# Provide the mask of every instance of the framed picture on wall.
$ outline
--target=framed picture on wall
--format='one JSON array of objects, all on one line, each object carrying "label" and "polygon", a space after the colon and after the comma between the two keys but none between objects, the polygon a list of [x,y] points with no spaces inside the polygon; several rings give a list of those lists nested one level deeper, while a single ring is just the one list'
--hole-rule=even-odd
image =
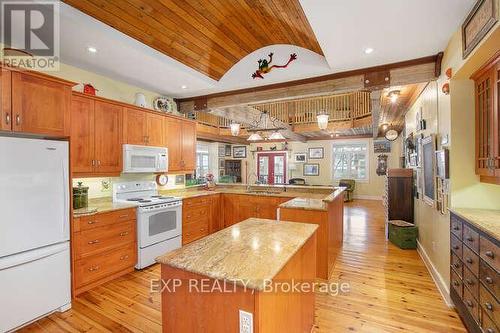
[{"label": "framed picture on wall", "polygon": [[225,159],[219,159],[219,168],[224,169],[225,167]]},{"label": "framed picture on wall", "polygon": [[225,146],[223,145],[219,145],[218,148],[218,156],[221,157],[225,157]]},{"label": "framed picture on wall", "polygon": [[219,169],[219,177],[221,177],[225,175],[225,170],[223,169]]},{"label": "framed picture on wall", "polygon": [[307,154],[305,153],[295,153],[294,156],[294,162],[297,163],[305,163],[307,158]]},{"label": "framed picture on wall", "polygon": [[390,153],[391,149],[391,141],[389,141],[384,138],[385,139],[374,140],[373,144],[374,146],[374,153],[378,154],[381,153]]},{"label": "framed picture on wall", "polygon": [[435,137],[431,135],[422,139],[422,152],[423,174],[423,201],[430,205],[434,207],[436,194],[435,191]]},{"label": "framed picture on wall", "polygon": [[245,146],[233,146],[233,158],[246,158],[247,156],[247,147]]},{"label": "framed picture on wall", "polygon": [[324,157],[324,148],[322,147],[316,147],[312,148],[309,148],[308,151],[309,159],[323,159]]},{"label": "framed picture on wall", "polygon": [[319,164],[315,163],[311,163],[307,164],[304,164],[303,169],[303,175],[306,176],[319,176]]},{"label": "framed picture on wall", "polygon": [[231,153],[232,153],[231,149],[231,145],[225,145],[225,156],[227,157],[231,157]]}]

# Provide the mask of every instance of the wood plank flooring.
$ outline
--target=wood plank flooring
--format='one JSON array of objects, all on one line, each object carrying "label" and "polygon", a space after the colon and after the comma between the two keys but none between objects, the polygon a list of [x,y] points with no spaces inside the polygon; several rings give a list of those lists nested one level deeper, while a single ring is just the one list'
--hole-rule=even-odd
[{"label": "wood plank flooring", "polygon": [[[315,333],[348,332],[427,332],[431,333],[466,332],[456,312],[445,305],[421,259],[415,250],[401,250],[386,241],[384,235],[384,216],[381,202],[359,200],[346,205],[344,246],[337,261],[331,281],[349,283],[350,288],[349,292],[335,296],[317,292]],[[160,267],[157,265],[150,268],[132,273],[83,294],[74,300],[72,309],[64,313],[55,313],[20,330],[26,332],[161,332],[160,294],[150,293],[150,281],[160,276]]]}]

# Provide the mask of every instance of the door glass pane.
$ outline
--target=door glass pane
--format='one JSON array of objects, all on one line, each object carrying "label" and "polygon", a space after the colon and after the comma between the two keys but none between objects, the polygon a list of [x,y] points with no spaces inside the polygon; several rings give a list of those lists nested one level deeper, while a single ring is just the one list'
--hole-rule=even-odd
[{"label": "door glass pane", "polygon": [[165,212],[160,212],[154,215],[149,218],[149,236],[152,236],[176,229],[177,226],[176,211],[167,211]]},{"label": "door glass pane", "polygon": [[267,156],[259,156],[259,182],[263,184],[267,184],[268,183],[269,169],[269,157]]},{"label": "door glass pane", "polygon": [[274,156],[274,184],[283,184],[285,181],[285,160],[284,156]]}]

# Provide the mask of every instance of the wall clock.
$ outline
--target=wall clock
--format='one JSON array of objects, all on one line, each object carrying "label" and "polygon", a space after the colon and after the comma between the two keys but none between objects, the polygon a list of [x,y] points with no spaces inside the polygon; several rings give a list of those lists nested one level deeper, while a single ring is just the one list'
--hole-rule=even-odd
[{"label": "wall clock", "polygon": [[388,129],[385,134],[385,138],[390,141],[394,141],[395,140],[398,138],[399,134],[395,129]]},{"label": "wall clock", "polygon": [[156,180],[157,184],[161,186],[165,186],[166,185],[168,181],[168,177],[166,175],[162,174],[156,176]]}]

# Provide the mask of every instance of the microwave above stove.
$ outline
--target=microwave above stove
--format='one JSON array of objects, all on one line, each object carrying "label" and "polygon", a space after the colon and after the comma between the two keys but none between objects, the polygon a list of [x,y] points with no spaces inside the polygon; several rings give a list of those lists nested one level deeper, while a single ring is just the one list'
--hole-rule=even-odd
[{"label": "microwave above stove", "polygon": [[157,147],[134,145],[125,144],[123,147],[123,173],[164,173],[168,172],[168,149],[165,147]]}]

